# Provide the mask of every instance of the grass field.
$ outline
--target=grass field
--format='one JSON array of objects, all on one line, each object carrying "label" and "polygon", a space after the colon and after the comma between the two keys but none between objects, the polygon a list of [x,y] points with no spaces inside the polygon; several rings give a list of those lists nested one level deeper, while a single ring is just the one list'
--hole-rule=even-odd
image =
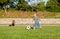
[{"label": "grass field", "polygon": [[40,29],[36,28],[36,30],[30,29],[32,30],[26,30],[26,26],[16,26],[12,27],[6,26],[0,26],[0,39],[60,39],[60,26],[44,26]]}]

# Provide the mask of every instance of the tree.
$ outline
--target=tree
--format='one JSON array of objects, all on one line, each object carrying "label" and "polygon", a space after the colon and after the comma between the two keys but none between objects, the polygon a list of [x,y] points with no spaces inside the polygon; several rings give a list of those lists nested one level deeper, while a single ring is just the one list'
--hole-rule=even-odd
[{"label": "tree", "polygon": [[7,15],[7,11],[8,5],[10,2],[10,0],[0,0],[0,5],[1,3],[0,7],[1,5]]},{"label": "tree", "polygon": [[40,4],[39,2],[37,6],[38,10],[39,11],[44,11],[45,9],[44,2],[40,2]]},{"label": "tree", "polygon": [[7,1],[8,0],[0,0],[0,3],[3,3]]},{"label": "tree", "polygon": [[27,2],[24,0],[19,0],[19,3],[17,5],[17,9],[20,10],[27,11],[29,6]]},{"label": "tree", "polygon": [[60,4],[60,0],[57,0],[59,4]]},{"label": "tree", "polygon": [[49,11],[55,11],[53,12],[58,11],[60,11],[60,9],[57,8],[59,8],[58,3],[58,1],[56,0],[50,0],[47,4],[46,9]]}]

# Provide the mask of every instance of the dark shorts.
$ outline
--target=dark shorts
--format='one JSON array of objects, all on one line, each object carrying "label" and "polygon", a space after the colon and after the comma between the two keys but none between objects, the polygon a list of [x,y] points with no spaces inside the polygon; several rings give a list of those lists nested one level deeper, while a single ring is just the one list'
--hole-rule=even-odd
[{"label": "dark shorts", "polygon": [[8,26],[15,26],[15,24],[11,24]]}]

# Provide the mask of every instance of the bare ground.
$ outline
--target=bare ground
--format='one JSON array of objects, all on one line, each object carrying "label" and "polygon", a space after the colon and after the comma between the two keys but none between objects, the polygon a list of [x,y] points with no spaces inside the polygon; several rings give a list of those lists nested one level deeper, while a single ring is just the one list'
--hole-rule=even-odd
[{"label": "bare ground", "polygon": [[[33,13],[34,13],[36,12],[31,12],[23,11],[11,10],[7,11],[7,15],[3,10],[0,10],[0,18],[32,18],[33,17]],[[37,15],[41,18],[60,18],[60,12],[49,12],[45,11],[43,12],[39,11],[41,12],[37,12]]]}]

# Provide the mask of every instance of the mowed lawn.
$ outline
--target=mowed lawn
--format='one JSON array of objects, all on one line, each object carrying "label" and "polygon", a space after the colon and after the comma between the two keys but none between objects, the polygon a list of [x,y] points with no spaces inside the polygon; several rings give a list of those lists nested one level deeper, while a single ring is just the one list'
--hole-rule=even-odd
[{"label": "mowed lawn", "polygon": [[13,27],[7,26],[0,26],[0,39],[60,39],[60,26],[43,26],[40,30],[37,26],[36,30],[30,29],[31,30],[26,30],[26,26],[13,26],[15,27],[11,26]]}]

